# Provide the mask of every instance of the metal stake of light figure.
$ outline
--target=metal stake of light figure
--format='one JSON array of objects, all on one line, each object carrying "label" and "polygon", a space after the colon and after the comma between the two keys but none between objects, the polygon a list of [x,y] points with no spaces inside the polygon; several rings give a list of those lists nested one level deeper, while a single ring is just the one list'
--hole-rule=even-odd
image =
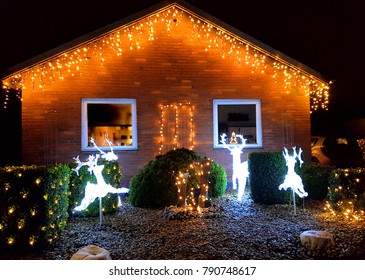
[{"label": "metal stake of light figure", "polygon": [[111,142],[106,138],[107,142],[110,146],[111,152],[106,153],[97,147],[93,138],[91,138],[91,141],[95,147],[99,150],[100,154],[94,155],[89,155],[87,162],[81,162],[78,155],[76,158],[74,158],[77,164],[77,168],[71,169],[78,174],[79,169],[83,166],[89,166],[88,170],[90,174],[94,174],[96,178],[96,183],[92,183],[88,182],[85,188],[85,195],[80,204],[80,205],[74,208],[75,211],[82,211],[86,209],[96,198],[99,198],[99,207],[100,225],[102,222],[102,197],[104,197],[109,193],[128,193],[129,189],[123,187],[118,189],[117,189],[106,183],[102,175],[102,170],[104,169],[104,165],[97,165],[101,153],[101,157],[108,161],[118,160],[118,157],[114,153],[111,146]]},{"label": "metal stake of light figure", "polygon": [[227,148],[230,152],[232,156],[233,160],[232,169],[232,179],[233,189],[237,189],[237,180],[238,182],[238,200],[241,201],[244,193],[247,180],[248,176],[249,176],[248,167],[247,161],[241,162],[241,156],[243,148],[246,146],[246,139],[241,135],[235,135],[233,131],[232,135],[235,139],[238,138],[241,140],[241,144],[235,144],[235,147],[230,147],[226,142],[226,138],[227,136],[224,132],[221,136],[221,142],[224,148]]},{"label": "metal stake of light figure", "polygon": [[299,153],[297,153],[296,148],[297,147],[293,147],[293,156],[290,156],[288,152],[287,148],[284,147],[284,151],[282,153],[286,161],[286,165],[288,168],[287,175],[286,175],[283,183],[279,186],[279,190],[283,189],[286,190],[290,187],[292,189],[293,197],[294,210],[294,214],[296,214],[296,208],[295,193],[301,198],[308,196],[308,194],[304,189],[304,188],[301,177],[297,174],[296,173],[294,169],[296,163],[298,159],[301,168],[303,161],[301,158],[302,150],[303,149],[299,148]]}]

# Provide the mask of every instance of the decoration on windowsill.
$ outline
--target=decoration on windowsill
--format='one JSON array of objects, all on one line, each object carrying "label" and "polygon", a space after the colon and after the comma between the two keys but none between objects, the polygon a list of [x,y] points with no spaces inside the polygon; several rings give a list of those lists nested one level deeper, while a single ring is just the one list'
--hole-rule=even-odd
[{"label": "decoration on windowsill", "polygon": [[100,153],[95,155],[89,155],[87,162],[81,162],[78,155],[76,158],[74,158],[77,164],[77,168],[71,169],[78,174],[79,169],[83,166],[89,166],[88,171],[96,176],[96,183],[92,183],[88,182],[85,188],[85,195],[80,204],[80,205],[74,208],[75,211],[82,211],[86,209],[97,197],[99,200],[100,226],[102,223],[102,198],[106,196],[109,193],[128,193],[130,189],[122,187],[118,189],[106,183],[102,175],[102,170],[104,169],[104,165],[98,165],[97,163],[100,157],[108,161],[118,160],[118,156],[114,154],[111,141],[108,138],[105,134],[105,138],[110,147],[111,151],[106,153],[99,148],[95,143],[94,139],[91,137],[91,142],[94,146]]},{"label": "decoration on windowsill", "polygon": [[[229,150],[232,156],[233,161],[232,166],[232,178],[233,190],[237,189],[237,181],[238,183],[238,200],[241,201],[244,194],[246,184],[249,174],[248,169],[248,165],[247,161],[241,162],[241,156],[243,148],[246,146],[246,139],[241,135],[236,134],[232,132],[230,143],[237,143],[232,146],[227,145],[226,140],[227,135],[224,133],[220,136],[223,147]],[[237,137],[241,140],[241,144],[238,144]]]},{"label": "decoration on windowsill", "polygon": [[288,152],[287,148],[284,147],[284,151],[282,153],[286,161],[286,165],[288,168],[287,175],[286,175],[283,183],[279,186],[279,190],[283,190],[282,189],[286,190],[290,187],[292,189],[293,199],[294,210],[294,214],[296,214],[296,205],[295,194],[296,194],[301,198],[307,197],[308,193],[304,190],[304,188],[301,177],[297,174],[296,173],[294,169],[296,163],[298,159],[301,168],[303,161],[301,158],[302,150],[303,149],[299,148],[299,153],[297,153],[296,148],[297,147],[293,147],[293,156],[290,156]]}]

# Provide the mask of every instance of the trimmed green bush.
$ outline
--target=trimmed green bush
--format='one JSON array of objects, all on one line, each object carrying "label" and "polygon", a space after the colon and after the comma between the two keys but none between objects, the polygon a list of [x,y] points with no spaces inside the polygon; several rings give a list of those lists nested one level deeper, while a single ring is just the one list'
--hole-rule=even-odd
[{"label": "trimmed green bush", "polygon": [[215,162],[211,162],[211,172],[209,178],[209,195],[214,198],[222,196],[226,191],[227,183],[227,176],[226,171],[222,166]]},{"label": "trimmed green bush", "polygon": [[65,228],[68,216],[67,212],[68,204],[68,190],[70,169],[65,165],[58,165],[49,167],[43,166],[32,166],[10,167],[0,168],[0,251],[10,253],[19,250],[23,252],[44,249],[57,238],[60,232]]},{"label": "trimmed green bush", "polygon": [[253,152],[248,155],[249,183],[252,198],[255,203],[268,204],[282,204],[289,203],[291,194],[291,192],[277,189],[283,181],[287,172],[286,162],[281,152]]},{"label": "trimmed green bush", "polygon": [[[175,184],[179,171],[188,171],[190,175],[188,181],[187,188],[195,188],[197,185],[197,178],[195,173],[190,165],[195,161],[200,161],[204,159],[194,151],[183,148],[170,151],[163,155],[159,155],[154,160],[150,162],[133,177],[130,182],[130,192],[129,197],[131,204],[138,207],[155,208],[159,208],[172,205],[177,205],[178,201],[178,195],[177,188]],[[212,162],[210,178],[211,182],[210,188],[212,197],[218,196],[224,193],[226,187],[225,170],[216,163]]]},{"label": "trimmed green bush", "polygon": [[[276,204],[289,203],[292,198],[291,195],[291,191],[278,190],[279,185],[284,181],[285,176],[287,173],[287,168],[285,160],[281,152],[256,152],[249,154],[248,159],[250,176],[249,177],[249,185],[251,189],[251,195],[254,201],[258,203],[269,204]],[[298,163],[295,166],[295,171],[301,178],[304,186],[304,190],[309,193],[306,199],[317,200],[322,200],[326,198],[328,189],[328,181],[333,168],[333,167],[316,163],[303,163],[301,167]],[[297,203],[301,203],[301,201],[297,196]]]},{"label": "trimmed green bush", "polygon": [[296,167],[296,172],[302,179],[305,191],[309,193],[307,199],[316,200],[322,200],[327,197],[328,187],[329,183],[328,183],[330,175],[334,167],[326,165],[321,165],[317,163],[304,163],[300,169],[298,164]]},{"label": "trimmed green bush", "polygon": [[[69,207],[68,211],[70,216],[91,217],[95,217],[99,215],[99,199],[97,199],[92,203],[83,211],[79,212],[72,210],[81,203],[81,201],[84,197],[86,184],[89,182],[96,183],[96,178],[93,174],[89,172],[87,166],[84,166],[79,169],[79,175],[75,172],[71,170],[70,183],[70,190]],[[98,161],[98,165],[104,165],[104,168],[102,172],[103,177],[106,183],[118,189],[122,177],[120,167],[117,161]],[[115,213],[118,209],[118,194],[113,194],[109,193],[106,197],[102,198],[102,208],[104,214],[108,214]],[[70,164],[71,169],[76,167],[76,163]]]}]

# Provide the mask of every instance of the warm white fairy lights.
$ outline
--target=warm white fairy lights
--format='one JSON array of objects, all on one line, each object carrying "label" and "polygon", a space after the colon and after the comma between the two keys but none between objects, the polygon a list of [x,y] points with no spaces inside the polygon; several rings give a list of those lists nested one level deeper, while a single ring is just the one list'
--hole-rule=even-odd
[{"label": "warm white fairy lights", "polygon": [[[202,161],[193,162],[185,172],[179,171],[178,175],[175,178],[175,185],[177,186],[178,194],[178,206],[190,211],[197,211],[201,214],[202,208],[206,208],[206,203],[209,199],[209,178],[211,167],[211,159],[206,159]],[[188,181],[190,176],[196,177],[196,185],[190,184],[192,185],[188,186]]]},{"label": "warm white fairy lights", "polygon": [[[193,106],[188,102],[186,103],[176,103],[165,105],[160,105],[160,143],[159,152],[160,154],[164,152],[165,148],[168,150],[184,147],[193,150],[194,146],[193,114]],[[164,146],[169,145],[169,148]],[[170,118],[167,118],[169,114]]]},{"label": "warm white fairy lights", "polygon": [[329,84],[263,49],[242,38],[199,16],[175,3],[160,10],[108,32],[98,37],[65,51],[4,78],[3,82],[4,88],[25,89],[28,85],[33,92],[42,91],[49,85],[68,76],[82,75],[84,68],[86,69],[90,59],[97,59],[101,64],[105,62],[107,56],[113,53],[117,56],[121,56],[126,52],[142,49],[150,42],[158,39],[159,32],[166,32],[171,35],[178,34],[188,36],[192,43],[196,43],[206,51],[218,51],[223,59],[230,58],[239,65],[244,65],[249,68],[251,73],[267,73],[267,66],[272,65],[273,72],[272,79],[283,82],[287,93],[299,90],[311,98],[311,112],[321,108],[327,110],[329,98]]}]

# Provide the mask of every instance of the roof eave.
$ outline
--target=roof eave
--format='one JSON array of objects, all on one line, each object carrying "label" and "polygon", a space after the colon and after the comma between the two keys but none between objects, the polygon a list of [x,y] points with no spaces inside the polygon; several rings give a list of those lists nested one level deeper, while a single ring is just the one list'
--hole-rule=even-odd
[{"label": "roof eave", "polygon": [[197,17],[209,21],[217,27],[246,42],[253,46],[266,55],[283,63],[298,69],[310,76],[328,84],[330,79],[324,78],[322,74],[281,52],[250,36],[230,25],[194,6],[182,0],[165,0],[115,22],[84,35],[34,57],[7,69],[2,74],[2,81],[12,76],[18,72],[25,70],[50,59],[60,54],[97,39],[104,36],[112,31],[125,25],[129,25],[132,23],[168,7],[169,6],[177,5],[181,9],[193,14]]}]

